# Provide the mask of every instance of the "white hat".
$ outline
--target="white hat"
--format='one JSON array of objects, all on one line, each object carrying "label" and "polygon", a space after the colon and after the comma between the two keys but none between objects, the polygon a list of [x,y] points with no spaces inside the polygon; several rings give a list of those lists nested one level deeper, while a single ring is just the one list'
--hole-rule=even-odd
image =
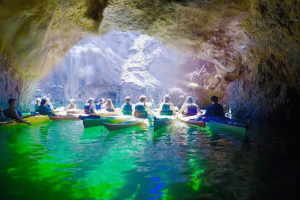
[{"label": "white hat", "polygon": [[75,102],[75,99],[71,99],[68,101]]},{"label": "white hat", "polygon": [[41,98],[37,98],[36,101],[41,101]]}]

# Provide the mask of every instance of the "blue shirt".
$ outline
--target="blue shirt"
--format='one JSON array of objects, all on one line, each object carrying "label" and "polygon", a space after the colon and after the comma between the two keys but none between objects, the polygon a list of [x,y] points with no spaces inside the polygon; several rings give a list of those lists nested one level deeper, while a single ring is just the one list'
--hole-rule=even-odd
[{"label": "blue shirt", "polygon": [[208,107],[204,116],[220,117],[224,117],[225,115],[224,116],[223,106],[221,104],[215,103],[213,104]]}]

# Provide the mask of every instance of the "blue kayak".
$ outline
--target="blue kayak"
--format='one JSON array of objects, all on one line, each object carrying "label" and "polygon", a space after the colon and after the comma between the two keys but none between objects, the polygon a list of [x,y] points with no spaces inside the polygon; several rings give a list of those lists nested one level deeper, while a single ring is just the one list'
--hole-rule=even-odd
[{"label": "blue kayak", "polygon": [[225,117],[206,117],[202,119],[203,121],[207,122],[207,124],[210,128],[214,129],[221,129],[226,131],[233,132],[241,134],[245,134],[245,133],[247,129],[247,124]]}]

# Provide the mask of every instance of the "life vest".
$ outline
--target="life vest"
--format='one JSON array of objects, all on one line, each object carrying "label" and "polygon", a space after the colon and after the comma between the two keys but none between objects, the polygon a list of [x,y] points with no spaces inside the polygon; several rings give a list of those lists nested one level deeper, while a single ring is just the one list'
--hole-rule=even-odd
[{"label": "life vest", "polygon": [[[7,110],[6,108],[3,112],[6,118],[16,119],[15,118],[15,117],[11,115],[9,107]],[[16,110],[19,117],[22,117],[22,113],[19,111],[15,109]]]},{"label": "life vest", "polygon": [[84,109],[83,109],[85,114],[91,114],[92,113],[92,109],[90,109],[90,105],[88,104],[87,103],[84,107]]},{"label": "life vest", "polygon": [[168,103],[164,103],[162,107],[162,109],[160,113],[162,115],[167,115],[168,116],[173,115],[173,112],[170,108],[170,104]]},{"label": "life vest", "polygon": [[197,114],[197,107],[193,104],[188,104],[187,113],[184,113],[185,116],[192,116]]},{"label": "life vest", "polygon": [[134,116],[138,118],[147,118],[148,113],[147,112],[145,109],[145,107],[144,103],[138,103],[135,105],[135,109]]},{"label": "life vest", "polygon": [[52,113],[48,106],[39,106],[39,111],[38,109],[39,114],[43,115],[54,116],[56,115]]},{"label": "life vest", "polygon": [[122,111],[123,115],[132,115],[132,110],[133,112],[132,105],[131,103],[125,103],[123,106],[123,107]]}]

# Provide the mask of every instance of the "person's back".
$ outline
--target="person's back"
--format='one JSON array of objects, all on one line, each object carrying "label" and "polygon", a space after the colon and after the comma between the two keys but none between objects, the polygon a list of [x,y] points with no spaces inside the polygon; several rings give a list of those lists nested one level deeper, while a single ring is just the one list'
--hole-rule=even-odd
[{"label": "person's back", "polygon": [[21,112],[17,110],[14,108],[8,108],[3,111],[5,117],[8,118],[12,119],[16,119],[16,117],[11,114],[13,110],[14,111],[15,110],[16,111],[18,116],[21,117],[22,117],[22,116]]},{"label": "person's back", "polygon": [[193,116],[199,114],[201,114],[202,113],[198,105],[194,103],[193,104],[193,100],[191,96],[187,96],[186,99],[185,103],[184,104],[178,113],[179,114],[183,113],[182,114],[182,115],[187,116]]},{"label": "person's back", "polygon": [[211,98],[212,102],[212,104],[208,107],[206,111],[205,116],[216,117],[224,117],[225,115],[223,110],[223,106],[222,105],[218,103],[218,98],[216,96],[212,96]]},{"label": "person's back", "polygon": [[123,115],[132,115],[133,110],[132,105],[131,103],[125,103],[122,107],[122,111]]},{"label": "person's back", "polygon": [[134,116],[138,118],[147,118],[148,114],[145,108],[145,104],[144,102],[140,102],[135,105],[135,109]]},{"label": "person's back", "polygon": [[221,104],[215,103],[211,105],[210,105],[207,110],[205,116],[218,117],[224,117],[225,115],[224,116],[223,106]]},{"label": "person's back", "polygon": [[48,108],[50,107],[44,104],[46,104],[46,100],[44,99],[42,99],[41,104],[39,107],[39,111],[38,109],[39,114],[43,115],[54,116],[55,116],[55,114],[51,112],[50,108]]},{"label": "person's back", "polygon": [[182,113],[186,116],[192,116],[197,114],[198,113],[197,110],[197,106],[193,103],[188,103],[185,105],[187,108],[187,112]]}]

